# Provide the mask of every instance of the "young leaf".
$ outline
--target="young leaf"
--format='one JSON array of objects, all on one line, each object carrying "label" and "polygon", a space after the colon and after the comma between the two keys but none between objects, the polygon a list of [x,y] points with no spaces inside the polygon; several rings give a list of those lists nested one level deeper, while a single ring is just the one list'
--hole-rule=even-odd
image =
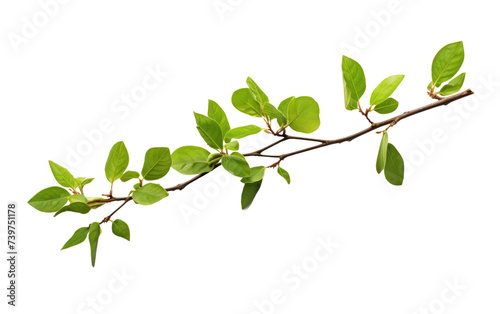
[{"label": "young leaf", "polygon": [[220,161],[223,155],[219,153],[211,153],[207,159],[207,161],[208,163],[211,168]]},{"label": "young leaf", "polygon": [[146,152],[144,164],[141,173],[145,180],[156,180],[161,178],[165,176],[168,172],[171,166],[172,161],[169,148],[165,147],[154,147],[156,148],[151,148]]},{"label": "young leaf", "polygon": [[294,130],[298,132],[307,133],[311,133],[315,131],[319,128],[320,124],[319,111],[320,113],[319,105],[313,98],[309,97],[298,97],[288,104],[288,109],[287,116],[289,123],[290,127]]},{"label": "young leaf", "polygon": [[130,231],[128,225],[123,221],[119,219],[117,219],[113,221],[112,226],[112,231],[116,236],[121,237],[129,241],[130,241]]},{"label": "young leaf", "polygon": [[383,80],[374,90],[371,95],[370,102],[371,106],[377,105],[388,99],[397,88],[400,84],[404,78],[404,75],[393,75]]},{"label": "young leaf", "polygon": [[134,171],[127,171],[121,176],[120,180],[123,182],[126,182],[132,179],[139,178],[140,176],[140,174],[138,172]]},{"label": "young leaf", "polygon": [[101,229],[99,223],[95,222],[90,225],[89,230],[89,237],[88,235],[91,251],[91,262],[93,268],[95,265],[97,248],[98,244],[98,240],[101,232]]},{"label": "young leaf", "polygon": [[248,77],[246,81],[247,85],[255,100],[262,106],[266,103],[270,102],[269,101],[268,97],[260,88],[255,82],[254,80],[249,77]]},{"label": "young leaf", "polygon": [[347,87],[347,85],[345,79],[343,79],[343,88],[344,96],[345,108],[348,110],[354,110],[358,108],[358,101],[352,97],[352,93],[351,92]]},{"label": "young leaf", "polygon": [[386,164],[387,156],[388,138],[388,134],[387,132],[383,132],[383,133],[380,145],[376,162],[376,172],[380,174],[382,170],[384,170]]},{"label": "young leaf", "polygon": [[133,185],[133,189],[136,190],[140,188],[140,186],[141,188],[140,183],[137,183]]},{"label": "young leaf", "polygon": [[223,144],[222,130],[218,123],[214,120],[206,116],[196,113],[194,113],[197,125],[197,128],[200,134],[207,144],[211,147],[218,150],[222,150]]},{"label": "young leaf", "polygon": [[458,92],[462,87],[465,79],[465,73],[462,73],[449,82],[448,84],[442,87],[438,94],[445,96],[451,95]]},{"label": "young leaf", "polygon": [[250,167],[244,157],[240,153],[234,152],[230,155],[224,155],[222,158],[222,165],[227,171],[235,176],[240,177],[247,177],[251,175]]},{"label": "young leaf", "polygon": [[[280,110],[276,109],[273,105],[269,103],[265,103],[263,107],[263,113],[268,116],[272,119],[277,119],[279,125],[282,126],[286,125],[287,121],[286,117],[285,116]],[[285,106],[289,105],[287,103]]]},{"label": "young leaf", "polygon": [[243,210],[245,210],[250,207],[253,201],[261,186],[262,182],[262,180],[259,181],[251,183],[247,183],[245,184],[242,192],[241,201],[241,206]]},{"label": "young leaf", "polygon": [[291,181],[289,173],[284,169],[279,166],[278,166],[277,170],[278,174],[284,178],[289,185]]},{"label": "young leaf", "polygon": [[89,232],[89,227],[82,227],[75,231],[75,232],[71,238],[65,243],[61,250],[63,250],[79,244],[85,241]]},{"label": "young leaf", "polygon": [[214,120],[218,123],[220,127],[222,132],[222,136],[224,137],[226,133],[230,130],[230,125],[228,121],[227,117],[223,109],[215,102],[211,100],[209,100],[208,111],[208,117],[212,118]]},{"label": "young leaf", "polygon": [[184,146],[175,150],[172,154],[172,168],[184,175],[189,175],[200,174],[205,172],[209,172],[211,169],[207,161],[207,159],[210,154],[210,152],[203,148],[195,146]]},{"label": "young leaf", "polygon": [[460,41],[446,45],[438,52],[433,60],[432,67],[432,79],[433,85],[438,86],[442,83],[447,81],[457,74],[464,61],[464,51],[463,42]]},{"label": "young leaf", "polygon": [[255,125],[248,125],[246,126],[238,127],[230,130],[226,135],[226,142],[227,142],[233,139],[240,139],[250,135],[256,134],[263,130],[262,128]]},{"label": "young leaf", "polygon": [[112,183],[120,178],[123,174],[127,168],[129,163],[129,157],[128,152],[123,141],[120,141],[113,145],[110,151],[108,158],[106,162],[105,169],[106,177],[109,182]]},{"label": "young leaf", "polygon": [[232,141],[224,145],[224,146],[226,149],[235,151],[239,150],[239,142],[237,141]]},{"label": "young leaf", "polygon": [[80,188],[82,188],[86,185],[90,183],[95,179],[93,178],[83,178],[79,177],[81,178],[77,178],[77,183],[78,183]]},{"label": "young leaf", "polygon": [[77,182],[72,174],[65,168],[52,161],[48,161],[52,172],[56,180],[61,186],[76,189],[77,185]]},{"label": "young leaf", "polygon": [[261,111],[261,107],[259,103],[254,99],[250,89],[246,88],[237,90],[233,94],[231,100],[234,107],[238,110],[244,113],[254,117],[262,117]]},{"label": "young leaf", "polygon": [[86,203],[78,202],[74,202],[64,207],[55,213],[54,217],[55,217],[64,212],[66,212],[68,211],[83,214],[87,214],[91,209]]},{"label": "young leaf", "polygon": [[133,192],[132,197],[134,201],[138,204],[143,205],[151,205],[159,201],[168,196],[167,191],[163,187],[158,184],[148,183],[139,189]]},{"label": "young leaf", "polygon": [[40,211],[49,213],[52,212],[56,212],[64,206],[68,201],[67,197],[71,195],[69,192],[63,188],[59,187],[50,187],[40,191],[31,198],[28,202],[31,206]]},{"label": "young leaf", "polygon": [[403,159],[397,150],[393,145],[389,143],[387,147],[387,158],[385,168],[384,170],[385,176],[388,182],[394,185],[402,185],[404,177],[404,161]]},{"label": "young leaf", "polygon": [[85,203],[85,204],[89,202],[88,201],[87,197],[81,194],[77,194],[73,195],[70,195],[67,197],[70,203],[74,203],[78,202]]},{"label": "young leaf", "polygon": [[384,101],[376,105],[373,109],[375,111],[380,114],[386,114],[394,112],[398,107],[398,101],[393,98],[389,98]]},{"label": "young leaf", "polygon": [[293,96],[282,101],[278,107],[278,110],[287,118],[288,109],[288,105],[293,101],[295,100],[295,97]]},{"label": "young leaf", "polygon": [[253,167],[250,169],[251,173],[251,175],[247,177],[242,178],[241,181],[243,183],[251,183],[259,181],[261,181],[264,176],[266,167],[262,166],[256,166],[258,167]]},{"label": "young leaf", "polygon": [[366,82],[364,72],[362,68],[359,63],[352,59],[346,56],[343,56],[342,61],[342,70],[344,86],[344,92],[346,109],[352,110],[357,108],[357,104],[364,93],[366,89]]}]

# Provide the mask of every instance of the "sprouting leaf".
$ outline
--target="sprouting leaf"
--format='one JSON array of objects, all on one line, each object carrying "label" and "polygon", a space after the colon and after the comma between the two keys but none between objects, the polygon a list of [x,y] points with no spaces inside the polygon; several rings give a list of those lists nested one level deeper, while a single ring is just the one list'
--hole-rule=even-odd
[{"label": "sprouting leaf", "polygon": [[220,127],[222,132],[222,136],[224,137],[226,133],[230,130],[230,125],[226,115],[223,109],[215,102],[211,100],[209,100],[208,111],[208,117],[212,118],[214,120],[218,123]]},{"label": "sprouting leaf", "polygon": [[442,83],[447,81],[457,74],[464,61],[464,49],[463,42],[460,41],[446,45],[437,53],[433,60],[432,67],[432,79],[433,85],[438,86]]},{"label": "sprouting leaf", "polygon": [[165,176],[168,172],[171,166],[172,161],[169,148],[165,147],[155,147],[151,148],[146,152],[144,164],[141,173],[145,180],[156,180],[161,178]]},{"label": "sprouting leaf", "polygon": [[224,146],[226,149],[235,151],[239,150],[239,142],[237,141],[232,141],[224,145]]},{"label": "sprouting leaf", "polygon": [[262,117],[261,110],[261,105],[254,99],[250,89],[246,88],[237,90],[233,94],[231,100],[234,107],[238,110],[244,113],[254,117]]},{"label": "sprouting leaf", "polygon": [[55,213],[54,217],[55,217],[64,212],[73,212],[82,214],[86,214],[91,210],[90,206],[85,203],[79,202],[74,202],[64,207]]},{"label": "sprouting leaf", "polygon": [[210,152],[203,148],[195,146],[184,146],[175,150],[172,154],[172,168],[184,175],[189,175],[200,174],[205,172],[209,172],[211,169],[207,161],[207,159],[210,154]]},{"label": "sprouting leaf", "polygon": [[114,144],[110,151],[108,158],[106,162],[105,169],[106,177],[109,182],[112,183],[120,178],[123,174],[127,168],[129,163],[129,157],[128,152],[123,141],[121,141]]},{"label": "sprouting leaf", "polygon": [[133,192],[132,197],[134,201],[138,204],[143,205],[151,205],[159,201],[168,196],[167,192],[161,185],[153,183],[148,183],[137,190]]},{"label": "sprouting leaf", "polygon": [[286,117],[285,116],[280,110],[276,109],[273,105],[269,103],[265,103],[263,107],[263,113],[271,118],[271,120],[276,119],[277,119],[279,125],[282,126],[286,125],[287,121]]},{"label": "sprouting leaf", "polygon": [[75,189],[78,185],[77,186],[77,182],[72,174],[65,168],[52,161],[48,161],[52,172],[56,180],[61,186]]},{"label": "sprouting leaf", "polygon": [[284,169],[280,167],[282,166],[278,166],[277,170],[278,174],[284,178],[289,185],[291,181],[289,173]]},{"label": "sprouting leaf", "polygon": [[200,134],[207,144],[211,147],[218,150],[222,150],[223,144],[222,130],[218,123],[214,120],[206,116],[199,114],[195,112],[194,114],[196,121],[198,130]]},{"label": "sprouting leaf", "polygon": [[451,95],[458,92],[462,87],[465,79],[466,74],[462,73],[453,79],[446,85],[442,87],[438,94],[445,96]]},{"label": "sprouting leaf", "polygon": [[376,105],[373,109],[375,111],[380,114],[386,114],[394,112],[398,107],[399,104],[398,101],[393,98],[389,98],[384,101]]},{"label": "sprouting leaf", "polygon": [[251,183],[259,181],[264,177],[265,171],[266,168],[263,166],[258,166],[250,168],[251,174],[250,176],[242,178],[241,181],[243,183]]},{"label": "sprouting leaf", "polygon": [[383,102],[388,99],[397,88],[400,84],[404,78],[404,75],[394,75],[389,77],[388,77],[381,82],[374,90],[371,95],[370,101],[370,105],[373,106],[377,105]]},{"label": "sprouting leaf", "polygon": [[312,98],[303,96],[296,98],[288,104],[287,118],[289,122],[290,127],[294,130],[298,132],[307,133],[311,133],[315,131],[319,128],[320,124],[319,112],[320,112],[318,103]]},{"label": "sprouting leaf", "polygon": [[428,85],[427,87],[427,91],[428,89],[430,91],[432,88],[433,84],[432,80]]},{"label": "sprouting leaf", "polygon": [[72,236],[64,245],[61,250],[63,250],[79,244],[85,241],[89,232],[89,227],[82,227],[75,231],[75,232]]},{"label": "sprouting leaf", "polygon": [[80,178],[76,178],[78,184],[80,188],[82,188],[86,185],[90,183],[95,179],[93,178],[88,178],[78,177]]},{"label": "sprouting leaf", "polygon": [[220,161],[223,155],[219,153],[211,153],[207,159],[207,161],[208,163],[211,168]]},{"label": "sprouting leaf", "polygon": [[384,170],[386,163],[387,157],[388,137],[388,133],[384,131],[382,137],[377,157],[376,164],[376,170],[379,174]]},{"label": "sprouting leaf", "polygon": [[67,197],[71,194],[63,188],[54,186],[42,190],[32,197],[28,202],[31,206],[40,211],[49,213],[52,212],[56,212],[64,206],[68,201]]},{"label": "sprouting leaf", "polygon": [[359,63],[352,59],[346,56],[343,56],[342,61],[342,70],[344,86],[344,91],[345,105],[346,109],[351,110],[357,109],[357,105],[360,99],[364,93],[366,89],[366,82],[364,72],[362,68]]},{"label": "sprouting leaf", "polygon": [[286,119],[288,111],[288,106],[291,102],[295,100],[295,97],[293,96],[282,101],[278,107],[278,109],[285,117]]},{"label": "sprouting leaf", "polygon": [[393,145],[389,143],[387,147],[387,158],[385,168],[384,170],[385,176],[388,182],[394,185],[402,185],[404,177],[404,161],[403,159],[397,150]]},{"label": "sprouting leaf", "polygon": [[70,203],[80,202],[85,204],[89,202],[88,201],[87,197],[81,194],[77,194],[73,195],[70,195],[67,197]]},{"label": "sprouting leaf", "polygon": [[137,183],[133,185],[133,189],[136,190],[140,188],[141,186],[141,184],[139,183]]},{"label": "sprouting leaf", "polygon": [[264,105],[264,104],[269,102],[269,98],[268,97],[260,88],[255,82],[254,80],[249,77],[248,77],[246,81],[247,84],[251,93],[256,101],[262,106]]},{"label": "sprouting leaf", "polygon": [[123,221],[119,219],[117,219],[113,221],[112,226],[112,231],[116,236],[121,237],[129,241],[130,241],[130,231],[128,225]]},{"label": "sprouting leaf", "polygon": [[263,130],[262,128],[255,125],[246,125],[248,126],[244,126],[231,129],[226,135],[226,142],[227,142],[233,139],[240,139],[250,135],[256,134]]},{"label": "sprouting leaf", "polygon": [[243,155],[242,155],[234,151],[231,155],[224,155],[222,158],[222,166],[230,173],[238,177],[247,177],[251,175],[250,167],[249,166]]},{"label": "sprouting leaf", "polygon": [[132,179],[139,178],[140,176],[140,174],[138,172],[134,171],[127,171],[121,176],[120,180],[123,182],[126,182]]},{"label": "sprouting leaf", "polygon": [[261,186],[262,182],[262,180],[259,181],[251,183],[247,183],[245,184],[242,192],[241,201],[241,206],[243,210],[245,210],[250,207]]},{"label": "sprouting leaf", "polygon": [[92,267],[96,266],[95,265],[97,248],[98,244],[98,240],[101,233],[101,229],[99,224],[100,223],[94,222],[90,225],[89,230],[89,237],[88,235],[91,251],[91,259]]}]

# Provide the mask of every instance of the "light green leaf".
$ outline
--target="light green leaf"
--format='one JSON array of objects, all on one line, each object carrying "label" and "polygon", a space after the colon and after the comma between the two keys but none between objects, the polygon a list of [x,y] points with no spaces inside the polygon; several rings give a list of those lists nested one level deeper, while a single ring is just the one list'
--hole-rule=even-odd
[{"label": "light green leaf", "polygon": [[230,130],[230,125],[228,121],[227,117],[223,109],[215,102],[211,100],[209,100],[208,111],[208,117],[212,118],[214,120],[218,123],[220,127],[222,132],[222,136],[224,137],[226,133]]},{"label": "light green leaf", "polygon": [[92,182],[95,178],[85,178],[81,183],[79,186],[82,188],[86,185]]},{"label": "light green leaf", "polygon": [[67,197],[70,203],[74,203],[78,202],[85,203],[85,204],[89,202],[88,201],[87,197],[81,194],[77,194],[73,195],[70,195]]},{"label": "light green leaf", "polygon": [[290,127],[294,130],[298,132],[307,133],[311,133],[315,131],[319,128],[320,124],[319,111],[319,105],[313,98],[309,97],[302,96],[294,99],[293,101],[288,104],[287,118],[289,122]]},{"label": "light green leaf", "polygon": [[239,142],[237,141],[232,141],[228,143],[224,146],[226,149],[235,151],[239,150]]},{"label": "light green leaf", "polygon": [[448,84],[442,87],[438,94],[445,96],[451,95],[458,92],[462,87],[465,79],[466,74],[462,73],[449,82]]},{"label": "light green leaf", "polygon": [[362,68],[359,63],[352,59],[346,56],[343,56],[342,61],[342,70],[344,85],[344,89],[345,105],[347,110],[352,110],[357,108],[357,104],[360,99],[364,93],[366,89],[366,82],[364,72]]},{"label": "light green leaf", "polygon": [[97,248],[98,244],[98,240],[101,233],[101,229],[99,224],[100,223],[94,222],[90,225],[89,230],[89,237],[88,235],[91,251],[91,262],[93,268],[95,265]]},{"label": "light green leaf", "polygon": [[72,236],[64,245],[61,250],[63,250],[79,244],[85,241],[89,232],[89,227],[82,227],[75,231],[75,232]]},{"label": "light green leaf", "polygon": [[74,202],[64,207],[55,213],[54,217],[55,217],[64,212],[73,212],[82,214],[86,214],[92,209],[86,203],[80,202]]},{"label": "light green leaf", "polygon": [[446,45],[437,53],[433,60],[432,67],[432,77],[433,85],[438,86],[442,83],[447,81],[457,74],[464,61],[464,49],[463,42],[460,41]]},{"label": "light green leaf", "polygon": [[370,102],[371,106],[377,105],[381,103],[391,96],[392,94],[397,88],[405,77],[404,75],[395,75],[388,77],[381,82],[374,90],[371,95]]},{"label": "light green leaf", "polygon": [[250,207],[261,186],[262,182],[262,180],[259,181],[251,183],[247,183],[245,184],[242,192],[241,201],[241,206],[243,210],[245,210]]},{"label": "light green leaf", "polygon": [[123,221],[119,219],[117,219],[113,221],[112,227],[112,231],[116,236],[121,237],[129,241],[130,241],[130,231],[128,225]]},{"label": "light green leaf", "polygon": [[402,185],[404,177],[404,161],[403,159],[397,150],[393,145],[389,143],[387,147],[387,158],[385,168],[384,170],[385,176],[388,182],[394,185]]},{"label": "light green leaf", "polygon": [[211,168],[220,161],[223,155],[219,153],[214,153],[210,154],[207,160],[208,163]]},{"label": "light green leaf", "polygon": [[240,153],[234,152],[230,155],[224,155],[222,158],[222,166],[230,173],[238,177],[247,177],[251,175],[250,167],[244,157]]},{"label": "light green leaf", "polygon": [[398,101],[393,98],[389,98],[384,101],[376,105],[373,109],[375,111],[380,114],[386,114],[394,112],[398,107]]},{"label": "light green leaf", "polygon": [[172,154],[172,168],[181,173],[185,175],[189,175],[200,174],[205,172],[209,172],[211,169],[207,161],[207,159],[210,154],[210,152],[203,148],[195,146],[184,146],[175,150]]},{"label": "light green leaf", "polygon": [[376,170],[379,174],[384,170],[386,163],[387,157],[388,137],[388,133],[384,131],[382,137],[377,157],[376,164]]},{"label": "light green leaf", "polygon": [[161,178],[165,176],[168,172],[171,166],[172,161],[169,148],[165,147],[155,147],[149,149],[146,153],[143,168],[141,172],[142,175],[145,180],[156,180]]},{"label": "light green leaf", "polygon": [[278,166],[277,170],[278,174],[284,178],[289,185],[291,181],[289,173],[284,169],[279,166]]},{"label": "light green leaf", "polygon": [[268,97],[260,88],[255,82],[254,80],[249,77],[248,77],[246,81],[247,85],[249,88],[255,100],[262,106],[266,103],[270,102]]},{"label": "light green leaf", "polygon": [[244,113],[254,117],[262,117],[261,111],[261,107],[259,103],[254,99],[250,89],[246,88],[237,90],[233,93],[231,101],[234,107],[238,110]]},{"label": "light green leaf", "polygon": [[133,189],[136,190],[140,188],[140,186],[141,188],[140,183],[137,183],[133,185]]},{"label": "light green leaf", "polygon": [[222,150],[223,144],[222,130],[218,123],[214,120],[206,116],[199,114],[195,112],[194,114],[196,121],[198,130],[200,134],[207,144],[211,147],[218,150]]},{"label": "light green leaf", "polygon": [[344,96],[345,108],[348,110],[354,110],[358,108],[358,101],[351,97],[351,92],[347,87],[346,82],[347,81],[343,80],[343,86]]},{"label": "light green leaf", "polygon": [[433,83],[432,81],[428,84],[427,89],[429,91],[432,89]]},{"label": "light green leaf", "polygon": [[123,182],[126,182],[132,179],[139,178],[140,176],[140,174],[138,172],[134,171],[127,171],[121,176],[120,180]]},{"label": "light green leaf", "polygon": [[241,181],[243,183],[251,183],[259,181],[261,181],[264,176],[266,167],[262,166],[256,166],[258,167],[254,167],[250,168],[251,174],[250,176],[242,178]]},{"label": "light green leaf", "polygon": [[67,197],[71,194],[63,188],[54,186],[42,190],[32,197],[28,202],[31,206],[40,211],[49,213],[52,212],[56,212],[64,206],[68,201]]},{"label": "light green leaf", "polygon": [[287,118],[288,109],[288,105],[293,101],[295,100],[295,97],[293,96],[282,101],[278,107],[278,110]]},{"label": "light green leaf", "polygon": [[[277,119],[279,125],[282,126],[286,125],[287,121],[286,117],[285,116],[280,110],[276,109],[273,105],[269,103],[265,103],[263,107],[263,111],[265,115],[269,116],[271,119]],[[285,105],[287,108],[288,103]]]},{"label": "light green leaf", "polygon": [[263,130],[262,128],[255,125],[246,125],[248,126],[244,126],[231,129],[226,135],[226,141],[233,139],[240,139],[250,135],[256,134]]},{"label": "light green leaf", "polygon": [[65,168],[52,161],[48,161],[52,172],[56,180],[61,186],[76,189],[78,185],[77,186],[77,182],[72,174]]},{"label": "light green leaf", "polygon": [[132,197],[134,201],[138,204],[143,205],[150,205],[155,203],[159,201],[168,196],[167,191],[163,187],[158,184],[148,183],[139,189],[133,192]]},{"label": "light green leaf", "polygon": [[106,162],[105,169],[106,177],[109,182],[112,183],[120,178],[123,174],[127,168],[129,163],[129,157],[128,152],[123,141],[120,141],[113,145],[110,151],[108,158]]}]

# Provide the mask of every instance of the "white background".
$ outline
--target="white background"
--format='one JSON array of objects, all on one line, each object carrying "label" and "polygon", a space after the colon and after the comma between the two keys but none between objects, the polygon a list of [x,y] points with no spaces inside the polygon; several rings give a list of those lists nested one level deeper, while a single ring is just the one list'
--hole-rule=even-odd
[{"label": "white background", "polygon": [[[66,1],[47,19],[38,1],[4,1],[0,4],[1,155],[1,204],[16,200],[19,205],[19,301],[17,309],[7,306],[2,287],[1,313],[380,313],[414,313],[430,307],[430,313],[494,313],[499,311],[500,241],[498,194],[499,157],[497,132],[500,79],[498,31],[500,25],[497,9],[488,1],[360,1],[220,0],[232,9],[222,13],[215,9],[213,0],[171,1]],[[399,113],[431,102],[426,93],[433,56],[443,45],[463,39],[467,56],[462,69],[467,72],[466,83],[477,95],[405,120],[389,131],[389,138],[405,158],[407,171],[403,187],[393,187],[374,171],[380,135],[369,134],[354,141],[286,159],[282,165],[293,177],[290,187],[273,171],[268,171],[259,195],[249,211],[240,210],[241,183],[220,171],[152,206],[142,207],[129,203],[115,216],[130,224],[131,243],[112,235],[110,225],[104,225],[95,268],[91,268],[88,242],[61,252],[60,248],[76,229],[107,216],[119,204],[107,205],[85,216],[68,214],[56,217],[36,211],[25,202],[39,190],[56,184],[47,163],[49,159],[68,167],[77,176],[97,177],[86,189],[89,196],[109,191],[103,168],[111,145],[123,139],[131,156],[130,169],[140,170],[146,149],[155,146],[205,145],[194,126],[193,110],[205,114],[208,98],[216,101],[227,111],[232,127],[261,122],[234,110],[229,99],[234,90],[244,87],[247,75],[255,79],[275,105],[289,96],[311,95],[320,103],[322,124],[313,137],[334,138],[349,134],[368,126],[362,115],[344,110],[340,64],[343,53],[362,63],[367,79],[366,103],[373,88],[388,75],[407,74],[394,96],[400,101]],[[169,73],[133,109],[116,101],[140,87],[150,68]],[[340,246],[316,265],[313,259],[320,240],[337,242]],[[22,36],[22,28],[36,16],[40,27],[19,45],[12,44],[11,37]],[[273,140],[265,136],[255,136],[246,141],[241,151],[248,152]],[[159,183],[169,186],[188,179],[173,170]],[[69,150],[86,149],[81,161],[69,162]],[[289,274],[294,265],[308,268],[307,278]],[[132,184],[118,182],[115,194],[126,195]],[[5,212],[1,216],[1,250],[5,253]],[[308,144],[302,143],[279,146],[274,152],[288,151]],[[1,286],[7,285],[7,265],[2,257]],[[282,293],[279,304],[269,305],[270,294]],[[101,123],[110,123],[107,134],[97,133]],[[271,160],[251,160],[251,165],[269,164]],[[455,281],[461,286],[455,293],[447,287]],[[85,133],[94,134],[94,144],[87,143]],[[117,273],[126,272],[125,280],[116,280]],[[374,121],[387,118],[373,114]]]}]

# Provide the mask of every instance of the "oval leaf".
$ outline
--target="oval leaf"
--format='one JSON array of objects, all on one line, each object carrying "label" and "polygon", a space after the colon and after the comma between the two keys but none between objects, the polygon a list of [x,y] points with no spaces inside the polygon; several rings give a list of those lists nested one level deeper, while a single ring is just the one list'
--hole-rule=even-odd
[{"label": "oval leaf", "polygon": [[386,114],[394,112],[398,107],[398,101],[393,98],[389,98],[384,101],[383,102],[376,105],[373,110],[380,114]]},{"label": "oval leaf", "polygon": [[55,213],[54,217],[55,217],[64,212],[68,212],[66,211],[73,212],[82,214],[86,214],[92,209],[86,203],[78,202],[74,202],[64,207]]},{"label": "oval leaf", "polygon": [[52,212],[56,212],[64,206],[68,201],[67,197],[71,195],[68,191],[63,188],[59,187],[50,187],[42,190],[32,197],[28,202],[31,206],[40,211],[49,213]]},{"label": "oval leaf", "polygon": [[465,78],[466,73],[462,73],[449,82],[448,84],[442,87],[438,94],[445,96],[451,95],[456,93],[462,88]]},{"label": "oval leaf", "polygon": [[130,231],[128,225],[123,221],[119,219],[117,219],[113,221],[112,227],[112,231],[116,236],[121,237],[129,241],[130,241]]},{"label": "oval leaf", "polygon": [[432,77],[433,85],[438,86],[442,83],[447,81],[457,74],[464,61],[464,51],[463,42],[460,41],[446,45],[438,52],[433,60],[432,67]]},{"label": "oval leaf", "polygon": [[128,152],[123,141],[120,141],[113,145],[110,151],[108,158],[106,162],[105,169],[106,177],[109,182],[112,183],[121,177],[127,168],[129,163],[129,157]]},{"label": "oval leaf", "polygon": [[277,171],[279,175],[285,179],[288,184],[290,184],[291,181],[289,173],[284,169],[279,166],[278,165]]},{"label": "oval leaf", "polygon": [[240,139],[250,135],[256,134],[263,130],[259,127],[255,125],[248,125],[246,126],[238,127],[230,130],[226,135],[226,142],[231,140],[232,139]]},{"label": "oval leaf", "polygon": [[63,250],[79,244],[85,241],[89,232],[89,227],[82,227],[75,231],[75,232],[71,238],[65,243],[61,250]]},{"label": "oval leaf", "polygon": [[251,175],[247,177],[242,178],[241,181],[243,183],[251,183],[259,181],[264,177],[265,171],[266,168],[263,166],[256,166],[258,167],[253,167],[250,169],[251,173]]},{"label": "oval leaf", "polygon": [[52,172],[56,180],[61,186],[76,189],[78,185],[78,184],[73,175],[65,168],[52,161],[48,161]]},{"label": "oval leaf", "polygon": [[259,181],[251,183],[247,183],[245,184],[242,192],[241,201],[241,206],[243,210],[245,210],[250,207],[261,186],[262,182],[262,180]]},{"label": "oval leaf", "polygon": [[397,150],[393,145],[389,143],[387,147],[387,158],[385,168],[384,170],[385,176],[388,182],[394,185],[402,185],[404,177],[404,161],[403,159]]},{"label": "oval leaf", "polygon": [[376,87],[372,93],[370,100],[370,105],[372,106],[377,105],[381,103],[387,99],[397,88],[400,84],[404,78],[404,75],[394,75],[385,79]]},{"label": "oval leaf", "polygon": [[264,104],[269,102],[269,98],[268,97],[260,88],[255,82],[254,80],[249,77],[248,77],[246,81],[247,85],[255,100],[262,106],[264,105]]},{"label": "oval leaf", "polygon": [[208,111],[208,117],[209,117],[216,121],[219,125],[222,131],[222,136],[224,137],[226,133],[230,130],[230,126],[226,115],[223,109],[215,102],[211,100],[209,100]]},{"label": "oval leaf", "polygon": [[312,98],[303,96],[294,99],[288,106],[287,118],[288,118],[290,127],[294,130],[298,132],[307,133],[311,133],[315,131],[319,128],[320,124],[319,111],[320,111],[318,103]]},{"label": "oval leaf", "polygon": [[140,174],[138,172],[134,171],[127,171],[121,176],[120,180],[123,182],[126,182],[132,179],[139,178],[140,176]]},{"label": "oval leaf", "polygon": [[163,187],[158,184],[148,183],[139,189],[134,191],[132,195],[133,200],[138,204],[143,205],[151,205],[159,201],[168,196],[167,191]]},{"label": "oval leaf", "polygon": [[161,178],[165,176],[168,172],[171,166],[172,161],[169,148],[163,147],[154,147],[156,148],[151,148],[146,152],[144,164],[141,173],[145,180],[156,180]]},{"label": "oval leaf", "polygon": [[222,158],[222,165],[227,171],[235,176],[240,177],[247,177],[251,175],[250,167],[245,159],[241,154],[235,152],[230,155],[224,155]]},{"label": "oval leaf", "polygon": [[207,161],[210,152],[203,148],[195,146],[184,146],[175,150],[172,154],[172,168],[181,173],[185,175],[189,175],[200,174],[205,172],[209,172],[211,169]]},{"label": "oval leaf", "polygon": [[343,56],[342,61],[342,72],[343,76],[344,88],[345,105],[347,110],[352,110],[357,108],[357,104],[360,99],[364,93],[366,89],[366,82],[364,72],[362,68],[359,63],[352,59],[346,56]]},{"label": "oval leaf", "polygon": [[239,142],[237,141],[232,141],[228,143],[224,146],[226,149],[235,151],[239,150]]},{"label": "oval leaf", "polygon": [[237,90],[233,94],[231,100],[234,107],[239,111],[254,117],[261,117],[261,108],[259,103],[254,99],[250,89],[246,88]]},{"label": "oval leaf", "polygon": [[206,116],[199,114],[195,112],[194,114],[197,124],[197,128],[200,134],[207,144],[211,147],[218,150],[222,150],[223,144],[222,130],[218,123],[214,120]]},{"label": "oval leaf", "polygon": [[[265,103],[263,109],[264,114],[268,116],[273,120],[273,119],[277,119],[279,125],[282,126],[286,125],[287,121],[286,117],[285,116],[280,110],[276,109],[273,105],[269,103]],[[287,107],[288,105],[289,104],[284,105]]]},{"label": "oval leaf", "polygon": [[385,167],[387,158],[388,135],[388,133],[387,132],[383,132],[383,133],[380,145],[376,162],[376,172],[380,174]]}]

